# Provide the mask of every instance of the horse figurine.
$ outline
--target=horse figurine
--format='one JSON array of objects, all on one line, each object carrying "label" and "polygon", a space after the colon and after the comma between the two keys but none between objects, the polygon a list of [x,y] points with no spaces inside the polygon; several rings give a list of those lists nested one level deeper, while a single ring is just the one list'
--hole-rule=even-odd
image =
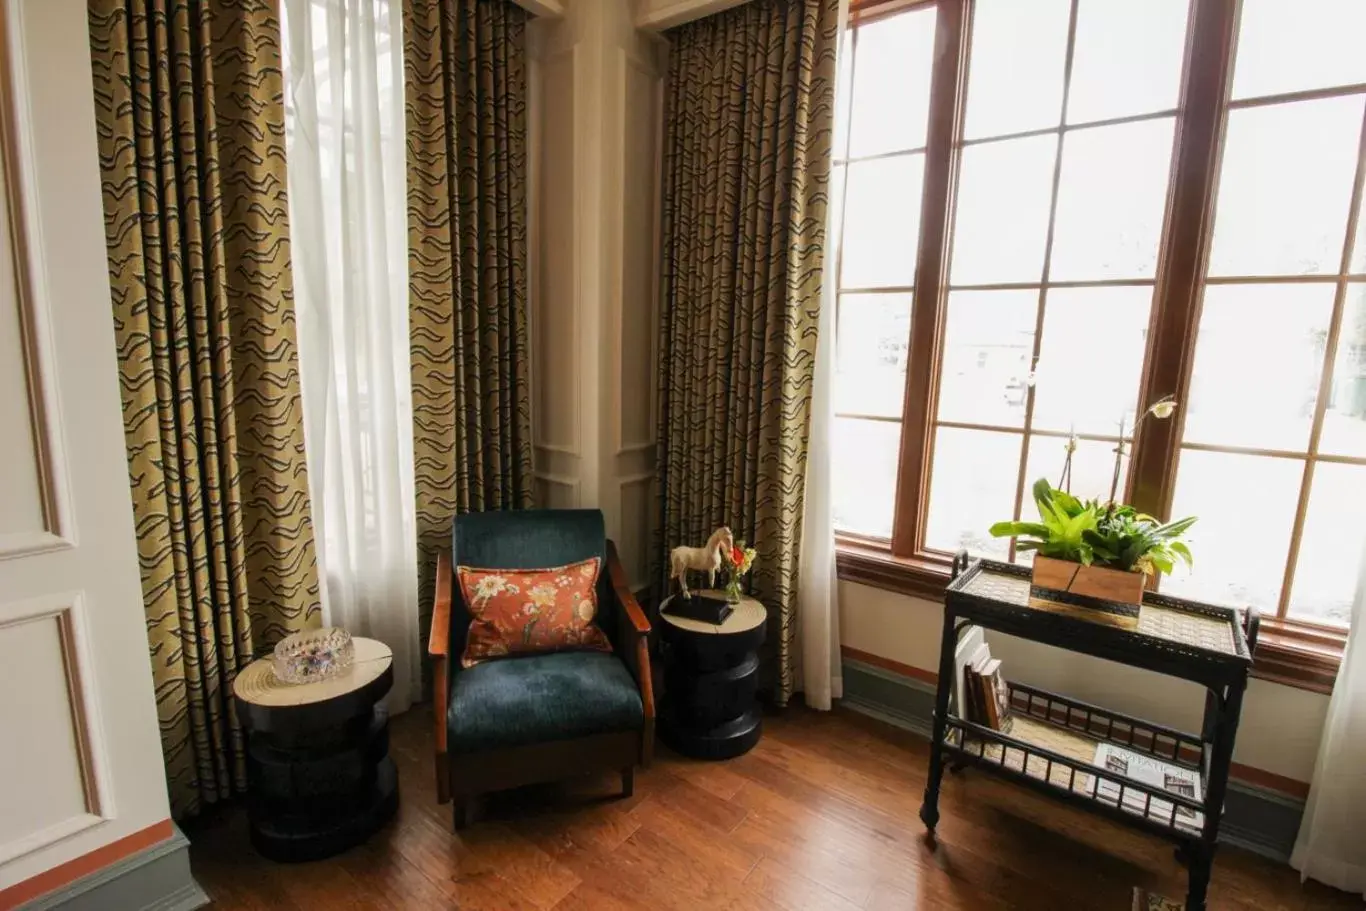
[{"label": "horse figurine", "polygon": [[708,588],[715,587],[715,575],[721,564],[721,547],[729,549],[734,547],[732,532],[728,527],[722,527],[715,530],[702,547],[679,546],[672,549],[670,556],[670,579],[678,579],[682,588],[682,593],[685,598],[691,598],[691,593],[688,587],[687,574],[689,570],[705,572],[708,574]]}]

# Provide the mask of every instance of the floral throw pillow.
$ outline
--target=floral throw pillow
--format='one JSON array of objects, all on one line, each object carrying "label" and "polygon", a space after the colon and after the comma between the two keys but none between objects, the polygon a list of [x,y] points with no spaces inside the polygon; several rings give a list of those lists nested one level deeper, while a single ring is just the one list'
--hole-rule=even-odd
[{"label": "floral throw pillow", "polygon": [[514,655],[581,649],[611,652],[611,645],[602,631],[593,622],[597,612],[596,582],[602,565],[597,557],[562,567],[526,570],[485,569],[457,566],[457,578],[471,618],[461,666],[468,668],[484,660]]}]

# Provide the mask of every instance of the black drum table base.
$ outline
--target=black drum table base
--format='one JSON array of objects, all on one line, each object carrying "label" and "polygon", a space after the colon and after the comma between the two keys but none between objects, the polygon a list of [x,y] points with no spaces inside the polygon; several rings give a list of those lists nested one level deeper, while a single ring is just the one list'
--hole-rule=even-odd
[{"label": "black drum table base", "polygon": [[[293,705],[266,705],[251,701],[251,687],[237,687],[239,714],[249,732],[247,755],[249,828],[252,845],[265,857],[280,862],[312,861],[332,856],[364,842],[394,816],[399,802],[396,766],[389,756],[388,712],[377,704],[392,685],[392,671],[388,667],[352,690],[330,694],[323,700]],[[304,684],[310,688],[328,684]]]},{"label": "black drum table base", "polygon": [[736,757],[752,749],[760,738],[762,726],[761,712],[756,702],[759,668],[757,650],[764,640],[766,615],[761,604],[747,598],[723,624],[713,625],[669,615],[666,602],[660,624],[664,663],[664,690],[658,728],[661,741],[680,754],[699,759],[724,759]]},{"label": "black drum table base", "polygon": [[372,721],[363,734],[352,732],[327,747],[282,747],[273,745],[265,733],[251,736],[248,759],[250,836],[254,846],[264,857],[283,862],[309,861],[330,857],[365,841],[392,817],[398,806],[397,772],[392,759],[388,755],[388,713],[375,706]]},{"label": "black drum table base", "polygon": [[761,714],[756,705],[737,717],[715,727],[701,730],[680,722],[666,713],[661,716],[659,732],[663,741],[673,750],[683,755],[695,758],[716,760],[733,758],[749,751],[758,743],[762,730]]}]

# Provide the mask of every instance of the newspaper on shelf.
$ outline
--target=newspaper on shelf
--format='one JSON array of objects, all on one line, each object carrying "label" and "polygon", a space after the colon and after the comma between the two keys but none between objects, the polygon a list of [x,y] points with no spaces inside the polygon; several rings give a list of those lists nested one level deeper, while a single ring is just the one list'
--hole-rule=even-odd
[{"label": "newspaper on shelf", "polygon": [[[1111,771],[1161,791],[1165,790],[1195,801],[1203,800],[1200,775],[1198,771],[1110,743],[1100,743],[1097,748],[1094,763],[1099,769]],[[1098,775],[1094,797],[1141,816],[1145,814],[1155,821],[1170,823],[1187,830],[1201,830],[1204,825],[1204,814],[1176,804],[1169,802],[1153,796],[1150,802],[1148,793]]]}]

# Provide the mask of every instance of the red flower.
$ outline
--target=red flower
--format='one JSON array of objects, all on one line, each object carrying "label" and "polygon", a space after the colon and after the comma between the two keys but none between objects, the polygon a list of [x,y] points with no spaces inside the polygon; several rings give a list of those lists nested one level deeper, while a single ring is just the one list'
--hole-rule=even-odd
[{"label": "red flower", "polygon": [[743,562],[744,556],[742,549],[734,545],[731,554],[732,565],[739,567]]}]

